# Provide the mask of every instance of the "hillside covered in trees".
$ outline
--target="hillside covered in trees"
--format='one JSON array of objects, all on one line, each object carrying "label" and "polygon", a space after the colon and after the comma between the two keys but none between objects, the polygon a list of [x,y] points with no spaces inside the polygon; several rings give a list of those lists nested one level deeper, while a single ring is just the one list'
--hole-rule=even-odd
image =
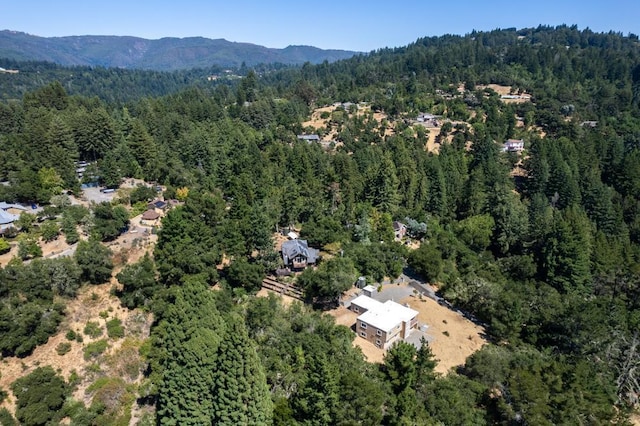
[{"label": "hillside covered in trees", "polygon": [[352,57],[356,52],[340,50],[327,50],[309,46],[288,46],[282,49],[265,47],[249,43],[230,42],[224,39],[210,39],[202,37],[191,37],[181,38],[167,37],[155,40],[129,36],[100,36],[90,35],[59,37],[41,37],[17,31],[4,30],[0,32],[0,57],[21,61],[45,61],[68,66],[98,66],[102,67],[165,71],[184,70],[214,66],[239,68],[243,63],[252,66],[265,63],[277,63],[291,65],[300,65],[306,62],[319,63],[326,61],[331,62]]},{"label": "hillside covered in trees", "polygon": [[[403,48],[381,50],[340,62],[281,69],[263,74],[248,69],[234,85],[194,86],[159,96],[145,96],[125,102],[71,94],[57,81],[26,92],[21,100],[0,104],[0,182],[0,201],[50,204],[65,237],[86,222],[89,236],[72,258],[30,260],[39,253],[28,251],[0,271],[0,324],[2,357],[25,357],[57,331],[65,316],[64,306],[80,286],[109,281],[112,265],[99,242],[115,238],[127,225],[124,206],[96,205],[91,213],[57,205],[61,188],[79,193],[75,161],[93,162],[91,175],[107,187],[117,187],[124,178],[139,178],[166,186],[165,197],[186,201],[166,214],[151,254],[122,268],[116,293],[125,308],[151,312],[155,321],[139,352],[146,366],[142,380],[119,385],[94,370],[65,378],[43,364],[0,392],[15,397],[15,411],[0,410],[0,423],[46,424],[66,417],[71,424],[128,424],[133,404],[151,409],[137,424],[409,425],[530,424],[624,424],[638,406],[640,352],[640,46],[636,35],[605,34],[563,26],[500,30],[421,39]],[[362,275],[374,281],[397,277],[406,266],[438,286],[441,297],[486,324],[490,342],[454,371],[438,376],[430,347],[399,343],[388,351],[382,364],[368,363],[352,344],[355,334],[323,313]],[[278,297],[255,297],[263,277],[281,265],[271,237],[274,230],[295,225],[312,246],[323,248],[324,260],[298,277],[307,302],[283,306]],[[326,114],[326,129],[302,126],[315,108],[341,102],[355,104]],[[425,149],[432,129],[414,123],[419,112],[438,116],[437,153]],[[91,404],[68,397],[79,381],[90,379],[96,396]],[[527,102],[508,102],[487,85],[498,84],[532,96]],[[393,220],[406,222],[416,249],[394,241]],[[30,241],[42,237],[26,219],[20,231],[6,237]],[[333,142],[323,145],[296,138],[303,133],[332,134]],[[523,152],[502,152],[502,144],[509,139],[524,140]],[[131,398],[104,398],[114,388]],[[172,79],[175,75],[158,73],[158,83]],[[117,74],[109,74],[114,88],[119,88]],[[94,366],[106,360],[96,354]]]}]

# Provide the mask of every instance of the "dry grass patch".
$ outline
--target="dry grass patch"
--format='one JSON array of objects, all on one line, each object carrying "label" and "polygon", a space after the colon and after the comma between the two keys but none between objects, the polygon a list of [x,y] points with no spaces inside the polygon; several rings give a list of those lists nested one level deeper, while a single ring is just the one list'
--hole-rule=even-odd
[{"label": "dry grass patch", "polygon": [[467,358],[487,343],[484,328],[474,323],[455,311],[441,305],[429,298],[418,298],[411,296],[400,301],[401,304],[408,304],[410,308],[418,311],[418,322],[429,326],[427,333],[433,337],[430,346],[438,363],[435,370],[440,373],[446,373],[453,368],[464,364]]},{"label": "dry grass patch", "polygon": [[[51,365],[65,380],[71,380],[78,386],[72,397],[87,404],[91,405],[91,396],[86,393],[88,388],[97,378],[109,375],[126,378],[136,375],[136,380],[140,381],[140,365],[144,362],[135,348],[148,337],[152,319],[151,315],[138,310],[129,310],[121,306],[118,298],[113,295],[111,291],[118,282],[114,277],[109,283],[98,285],[87,285],[82,287],[75,298],[68,300],[60,299],[66,306],[66,315],[59,327],[58,333],[50,337],[46,343],[37,347],[31,355],[24,358],[8,357],[0,360],[0,389],[10,389],[10,385],[17,379],[28,374],[39,366]],[[121,257],[129,263],[139,260],[147,250],[152,250],[156,235],[149,235],[142,242],[126,234],[110,245],[115,250],[126,250],[126,256]],[[118,318],[124,326],[125,334],[129,338],[113,340],[106,337],[106,322]],[[103,330],[103,334],[94,338],[82,334],[88,321],[95,323]],[[1,405],[13,413],[15,409],[13,396],[11,392]],[[89,359],[85,360],[85,350],[87,346],[99,341],[95,339],[105,339],[106,343],[99,343],[100,347],[87,351]],[[123,264],[116,268],[114,275],[122,268]],[[116,360],[120,356],[124,358],[120,361]]]},{"label": "dry grass patch", "polygon": [[292,303],[296,302],[300,302],[300,301],[290,296],[285,295],[265,288],[260,289],[256,294],[257,297],[268,297],[270,293],[275,295],[279,297],[281,302],[283,306],[287,307],[291,305]]}]

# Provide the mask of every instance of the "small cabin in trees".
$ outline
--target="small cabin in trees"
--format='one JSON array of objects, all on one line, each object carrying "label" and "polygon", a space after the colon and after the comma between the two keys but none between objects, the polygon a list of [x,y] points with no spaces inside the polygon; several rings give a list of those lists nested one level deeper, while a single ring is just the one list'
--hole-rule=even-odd
[{"label": "small cabin in trees", "polygon": [[596,128],[598,123],[597,121],[584,121],[580,123],[581,128],[582,127],[593,128]]},{"label": "small cabin in trees", "polygon": [[397,221],[394,221],[392,225],[393,227],[395,240],[398,241],[402,240],[406,234],[407,230],[407,229],[406,225],[401,222]]},{"label": "small cabin in trees", "polygon": [[359,314],[356,323],[356,331],[358,335],[382,349],[386,349],[399,340],[405,340],[417,326],[417,320],[418,312],[412,309],[390,300],[383,303],[376,300],[365,295],[362,295],[351,301],[350,310]]},{"label": "small cabin in trees", "polygon": [[509,139],[504,143],[502,151],[507,152],[520,152],[524,150],[524,141],[521,139],[518,140],[514,139]]},{"label": "small cabin in trees", "polygon": [[315,264],[319,255],[319,251],[313,248],[310,248],[306,240],[294,239],[282,243],[282,249],[281,247],[282,256],[285,267],[288,267],[292,269],[303,269],[310,265]]},{"label": "small cabin in trees", "polygon": [[154,226],[158,225],[160,216],[160,214],[156,211],[152,209],[149,209],[142,214],[140,223],[142,224],[140,225]]},{"label": "small cabin in trees", "polygon": [[440,123],[438,120],[438,117],[432,114],[426,113],[420,113],[416,118],[415,122],[423,124],[426,127],[439,127]]},{"label": "small cabin in trees", "polygon": [[297,135],[297,139],[305,141],[309,143],[314,142],[318,142],[321,140],[320,139],[319,135],[315,134],[310,134],[312,135]]}]

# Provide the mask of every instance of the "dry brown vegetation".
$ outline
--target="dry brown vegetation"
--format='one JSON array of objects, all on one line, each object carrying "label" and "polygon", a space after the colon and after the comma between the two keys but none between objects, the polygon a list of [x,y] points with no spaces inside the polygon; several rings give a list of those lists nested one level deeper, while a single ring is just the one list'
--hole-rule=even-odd
[{"label": "dry brown vegetation", "polygon": [[418,317],[419,324],[425,324],[429,327],[427,332],[433,339],[429,344],[438,362],[435,372],[446,373],[453,368],[464,364],[466,358],[481,348],[487,341],[485,337],[485,330],[457,312],[439,304],[430,298],[418,298],[411,296],[399,302],[406,305],[419,312]]},{"label": "dry brown vegetation", "polygon": [[525,92],[519,92],[519,90],[514,88],[510,86],[506,86],[495,84],[489,84],[487,85],[480,85],[476,86],[476,89],[481,90],[488,88],[493,90],[501,96],[508,95],[512,95],[516,94],[522,96],[521,98],[513,99],[507,99],[503,98],[502,101],[505,103],[517,103],[530,102],[531,100],[530,95]]},{"label": "dry brown vegetation", "polygon": [[[333,122],[330,115],[338,109],[338,105],[331,105],[329,106],[321,107],[314,110],[311,115],[310,120],[302,123],[303,128],[311,127],[317,131],[330,129],[322,138],[322,141],[327,142],[332,141],[336,141],[339,131],[339,125]],[[372,114],[373,119],[380,125],[389,119],[386,113],[380,112],[372,112],[370,106],[362,104],[360,104],[354,115],[363,116],[368,114]],[[389,136],[394,134],[394,129],[392,123],[389,121],[384,130],[384,135]],[[323,115],[329,114],[329,118],[322,118]]]},{"label": "dry brown vegetation", "polygon": [[[87,392],[87,388],[99,377],[121,378],[127,383],[136,383],[140,381],[144,362],[138,351],[144,339],[148,338],[152,319],[150,315],[139,310],[129,310],[121,306],[119,300],[112,291],[118,284],[115,276],[125,264],[136,262],[147,252],[151,252],[157,236],[143,233],[122,235],[108,246],[113,250],[115,266],[114,276],[109,283],[83,286],[74,299],[64,301],[66,308],[66,314],[57,334],[50,337],[46,343],[37,347],[32,354],[24,358],[8,357],[1,360],[0,389],[8,390],[16,379],[30,373],[39,366],[50,365],[67,380],[75,376],[78,377],[77,387],[72,397],[89,405],[94,395]],[[104,353],[94,358],[85,359],[84,349],[91,343],[107,338],[108,347]],[[116,317],[121,320],[125,330],[125,337],[113,339],[107,336],[106,322]],[[82,332],[89,321],[98,323],[102,331],[102,335],[92,338]],[[64,249],[61,236],[60,244],[48,243],[43,246],[43,255],[50,255]],[[14,396],[9,392],[9,396],[1,405],[14,412]],[[81,336],[81,343],[77,340],[69,340],[66,336],[70,330]],[[62,355],[57,352],[60,344],[70,344],[70,350]]]}]

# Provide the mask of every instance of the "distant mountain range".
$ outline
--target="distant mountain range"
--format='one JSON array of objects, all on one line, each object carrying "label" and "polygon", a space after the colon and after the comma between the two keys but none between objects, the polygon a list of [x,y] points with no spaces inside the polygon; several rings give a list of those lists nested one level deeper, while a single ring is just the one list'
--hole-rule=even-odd
[{"label": "distant mountain range", "polygon": [[30,60],[39,61],[47,61],[67,66],[76,65],[95,66],[166,71],[210,67],[214,65],[225,67],[238,67],[243,63],[250,66],[262,63],[280,63],[289,65],[302,64],[306,62],[317,64],[326,60],[331,62],[352,57],[359,52],[339,50],[325,50],[309,46],[289,46],[283,49],[269,48],[253,44],[232,42],[222,39],[209,39],[200,37],[180,38],[164,38],[155,40],[126,36],[91,36],[41,37],[15,31],[0,31],[0,57],[20,61]]}]

